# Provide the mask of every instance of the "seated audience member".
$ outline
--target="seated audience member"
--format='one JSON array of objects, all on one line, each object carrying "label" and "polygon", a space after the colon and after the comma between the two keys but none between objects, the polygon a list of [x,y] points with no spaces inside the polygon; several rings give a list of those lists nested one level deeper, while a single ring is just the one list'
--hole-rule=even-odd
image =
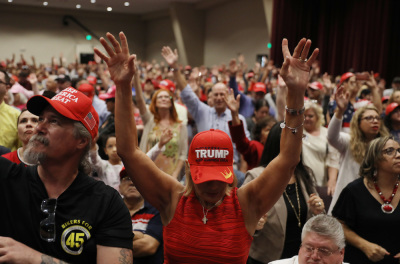
[{"label": "seated audience member", "polygon": [[[189,150],[187,165],[186,187],[159,169],[137,146],[137,133],[133,113],[131,81],[135,73],[135,55],[130,55],[126,37],[121,31],[120,35],[121,45],[112,34],[107,33],[107,38],[113,44],[110,46],[103,37],[99,40],[107,52],[107,56],[95,47],[94,52],[107,63],[112,78],[117,85],[116,108],[116,129],[118,153],[124,163],[127,173],[146,201],[159,210],[164,229],[164,263],[246,263],[253,235],[260,219],[273,205],[281,195],[299,160],[301,150],[302,126],[303,115],[299,114],[287,115],[285,121],[287,125],[283,130],[281,139],[282,145],[280,153],[265,169],[258,178],[239,189],[234,187],[233,162],[233,147],[229,135],[220,130],[207,130],[199,133],[194,137]],[[301,109],[304,104],[304,95],[312,63],[316,60],[318,48],[307,61],[311,40],[302,39],[298,44],[292,57],[288,48],[288,43],[285,38],[282,42],[282,49],[285,60],[281,69],[281,73],[288,87],[287,107],[291,109]],[[177,55],[163,49],[163,55],[176,70]],[[185,82],[182,75],[177,75],[179,85]],[[217,96],[222,97],[222,93]]]},{"label": "seated audience member", "polygon": [[385,264],[395,264],[399,263],[400,257],[400,232],[398,225],[400,218],[399,206],[400,194],[397,190],[399,185],[400,165],[400,145],[390,137],[380,137],[372,140],[367,149],[359,170],[359,174],[361,177],[348,184],[342,191],[331,214],[338,219],[342,224],[347,244],[346,248],[345,261],[354,264],[370,264],[374,263]]},{"label": "seated audience member", "polygon": [[248,118],[246,118],[246,122],[248,129],[251,134],[251,138],[254,140],[255,135],[254,134],[254,130],[256,126],[257,123],[262,119],[269,116],[269,105],[267,101],[263,99],[262,99],[255,101],[254,108],[255,106],[254,112],[252,116]]},{"label": "seated audience member", "polygon": [[104,152],[108,159],[109,160],[104,160],[99,156],[98,151],[98,145],[94,143],[91,148],[89,156],[90,156],[90,161],[94,168],[97,174],[98,178],[108,185],[112,187],[117,190],[119,186],[120,182],[119,176],[120,172],[123,167],[121,160],[117,153],[116,144],[116,139],[115,134],[109,134],[104,137],[104,143],[102,144],[104,147]]},{"label": "seated audience member", "polygon": [[394,93],[394,91],[400,90],[400,76],[397,76],[393,78],[391,87],[393,88],[387,89],[386,88],[383,92],[383,95],[386,96],[391,96],[392,93]]},{"label": "seated audience member", "polygon": [[55,80],[57,83],[57,87],[59,91],[60,91],[66,88],[71,86],[71,80],[69,76],[70,75],[60,74],[60,76],[59,74]]},{"label": "seated audience member", "polygon": [[[260,120],[257,128],[258,132],[256,135],[255,140],[248,140],[245,134],[243,124],[239,117],[238,108],[239,110],[240,99],[241,95],[238,95],[235,100],[233,90],[231,88],[228,93],[224,96],[227,107],[231,110],[232,120],[228,122],[229,128],[233,143],[235,143],[239,153],[243,155],[244,160],[246,161],[248,170],[252,169],[258,165],[261,158],[266,140],[269,132],[271,128],[276,122],[271,116],[269,122]],[[261,121],[263,125],[261,127]]]},{"label": "seated audience member", "polygon": [[14,151],[3,155],[2,156],[11,161],[18,164],[22,162],[27,165],[31,165],[28,163],[23,161],[23,154],[27,147],[29,141],[35,132],[35,129],[38,123],[38,116],[34,115],[26,109],[21,111],[21,113],[18,118],[17,124],[18,132],[18,138],[22,143],[22,147],[21,147]]},{"label": "seated audience member", "polygon": [[133,263],[138,264],[142,263],[145,264],[162,264],[164,260],[163,257],[163,228],[159,212],[145,200],[143,198],[133,183],[131,179],[127,174],[124,168],[120,173],[120,181],[119,190],[124,202],[130,213],[132,221],[132,231],[134,235],[133,242]]},{"label": "seated audience member", "polygon": [[400,143],[400,105],[397,103],[391,103],[386,107],[384,122],[386,127],[389,131],[389,133],[395,138],[393,139]]},{"label": "seated audience member", "polygon": [[342,190],[348,184],[359,177],[358,172],[366,150],[368,143],[377,137],[383,136],[387,136],[388,132],[381,120],[380,112],[375,106],[371,105],[364,106],[355,112],[350,124],[350,134],[344,132],[340,132],[342,120],[349,100],[344,91],[343,87],[339,87],[335,96],[337,104],[337,108],[328,127],[328,142],[339,151],[341,163],[335,189],[329,209],[328,214],[330,214]]},{"label": "seated audience member", "polygon": [[107,118],[99,128],[99,139],[98,137],[97,143],[99,146],[99,154],[102,159],[107,159],[107,157],[104,152],[104,139],[107,135],[111,134],[115,134],[115,124],[114,120],[115,108],[115,88],[116,90],[115,84],[114,86],[110,87],[107,92],[99,95],[99,98],[105,101],[108,113],[109,112],[110,113]]},{"label": "seated audience member", "polygon": [[317,101],[315,102],[321,106],[322,106],[322,100],[324,96],[323,90],[323,86],[320,82],[316,81],[309,84],[308,85],[307,94],[309,99],[312,100]]},{"label": "seated audience member", "polygon": [[[297,165],[283,193],[279,199],[267,213],[267,219],[266,223],[261,230],[256,233],[250,249],[248,264],[252,264],[267,263],[274,260],[291,257],[296,254],[301,243],[301,230],[306,221],[313,215],[323,213],[325,208],[323,200],[316,194],[315,184],[315,180],[307,167],[303,163],[302,158]],[[260,166],[247,172],[245,182],[247,184],[260,176],[262,172],[278,155],[280,151],[281,130],[279,123],[272,127],[265,145],[263,154],[260,161]]]},{"label": "seated audience member", "polygon": [[325,215],[318,215],[309,219],[304,226],[302,232],[302,243],[300,248],[298,251],[298,255],[288,259],[277,260],[269,263],[270,264],[301,264],[314,263],[335,264],[339,264],[343,263],[345,240],[343,230],[339,222],[333,217]]},{"label": "seated audience member", "polygon": [[28,101],[27,106],[30,112],[39,116],[39,122],[24,153],[24,160],[29,163],[38,165],[25,167],[22,163],[18,165],[4,158],[0,157],[0,198],[5,214],[0,217],[0,236],[1,260],[7,263],[53,263],[57,262],[80,263],[132,263],[132,238],[130,216],[117,191],[106,185],[87,176],[91,169],[87,160],[90,146],[97,134],[98,126],[98,116],[91,104],[90,99],[70,86],[51,99],[40,96],[34,96]]},{"label": "seated audience member", "polygon": [[392,103],[394,102],[399,104],[400,102],[400,90],[396,90],[390,95],[388,103]]},{"label": "seated audience member", "polygon": [[13,107],[5,103],[4,98],[6,94],[8,89],[11,87],[10,82],[10,78],[6,72],[1,70],[0,73],[0,145],[10,149],[13,151],[17,149],[20,145],[18,139],[17,121],[20,114],[20,111]]}]

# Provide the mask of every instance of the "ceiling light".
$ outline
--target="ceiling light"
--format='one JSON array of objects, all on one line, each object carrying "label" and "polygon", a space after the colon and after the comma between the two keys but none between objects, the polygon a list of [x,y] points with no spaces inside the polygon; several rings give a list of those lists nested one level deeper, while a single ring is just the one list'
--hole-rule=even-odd
[{"label": "ceiling light", "polygon": [[124,4],[125,6],[129,6],[131,4],[129,2],[125,2]]},{"label": "ceiling light", "polygon": [[91,3],[96,3],[96,0],[91,0]]},{"label": "ceiling light", "polygon": [[108,12],[112,11],[112,7],[107,7],[107,11],[110,11]]},{"label": "ceiling light", "polygon": [[81,8],[81,6],[82,5],[78,4],[76,6],[77,9]]},{"label": "ceiling light", "polygon": [[13,0],[8,0],[9,3],[13,2]]},{"label": "ceiling light", "polygon": [[48,2],[43,2],[43,5],[46,6],[48,5]]}]

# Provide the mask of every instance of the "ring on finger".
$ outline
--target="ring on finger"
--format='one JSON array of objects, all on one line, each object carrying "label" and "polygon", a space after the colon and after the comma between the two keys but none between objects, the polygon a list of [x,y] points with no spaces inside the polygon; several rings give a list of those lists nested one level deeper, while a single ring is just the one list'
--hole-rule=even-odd
[{"label": "ring on finger", "polygon": [[307,59],[303,59],[300,57],[299,56],[299,61],[303,62],[307,62]]},{"label": "ring on finger", "polygon": [[321,202],[317,202],[316,204],[317,206],[321,206],[323,204]]}]

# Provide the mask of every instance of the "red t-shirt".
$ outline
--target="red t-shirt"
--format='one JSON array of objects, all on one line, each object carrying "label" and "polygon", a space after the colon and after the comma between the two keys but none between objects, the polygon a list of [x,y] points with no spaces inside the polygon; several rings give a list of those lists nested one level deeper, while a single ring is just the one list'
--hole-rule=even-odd
[{"label": "red t-shirt", "polygon": [[179,202],[172,220],[163,230],[164,246],[164,263],[174,263],[209,264],[214,263],[245,264],[247,260],[251,243],[253,238],[249,234],[245,226],[243,215],[237,196],[237,188],[233,188],[230,196],[226,195],[223,201],[220,205],[209,210],[207,216],[208,221],[205,225],[202,221],[204,215],[202,206],[194,194],[194,192],[187,197],[182,196]]}]

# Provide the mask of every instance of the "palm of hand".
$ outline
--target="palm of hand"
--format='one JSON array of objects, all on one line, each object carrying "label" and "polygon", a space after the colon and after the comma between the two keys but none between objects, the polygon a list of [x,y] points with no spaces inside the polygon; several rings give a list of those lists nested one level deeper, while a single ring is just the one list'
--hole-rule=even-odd
[{"label": "palm of hand", "polygon": [[239,102],[235,99],[233,94],[229,95],[227,95],[227,99],[226,102],[227,106],[230,110],[236,112],[234,111],[238,111],[239,107]]},{"label": "palm of hand", "polygon": [[111,57],[107,63],[112,80],[116,83],[123,81],[130,81],[132,78],[134,74],[134,70],[131,71],[128,66],[128,62],[129,54],[118,53]]},{"label": "palm of hand", "polygon": [[287,85],[290,86],[307,87],[307,86],[309,79],[309,67],[304,63],[299,60],[292,57],[286,59],[290,59],[290,64],[288,72],[286,75],[282,75],[282,77]]}]

